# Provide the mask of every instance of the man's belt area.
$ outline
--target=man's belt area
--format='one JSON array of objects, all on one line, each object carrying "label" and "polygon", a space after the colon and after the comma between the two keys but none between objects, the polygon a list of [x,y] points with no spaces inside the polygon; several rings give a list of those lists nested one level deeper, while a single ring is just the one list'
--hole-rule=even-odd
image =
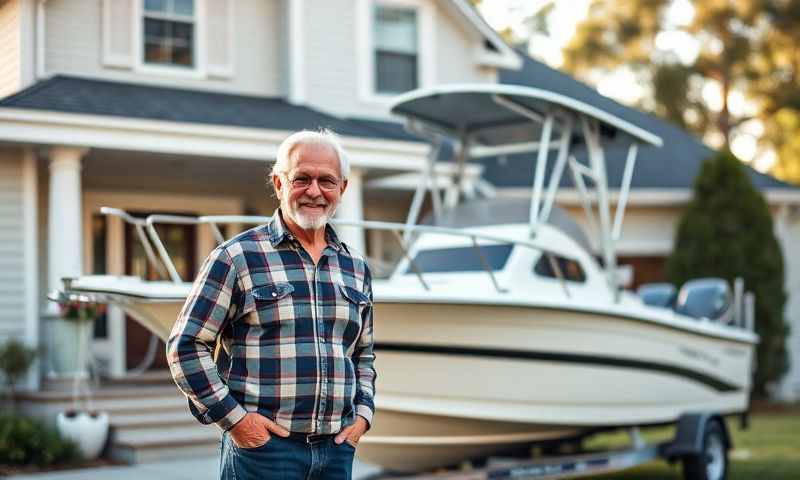
[{"label": "man's belt area", "polygon": [[312,433],[290,432],[290,434],[287,438],[290,440],[309,444],[316,443],[335,437],[336,434],[322,434]]}]

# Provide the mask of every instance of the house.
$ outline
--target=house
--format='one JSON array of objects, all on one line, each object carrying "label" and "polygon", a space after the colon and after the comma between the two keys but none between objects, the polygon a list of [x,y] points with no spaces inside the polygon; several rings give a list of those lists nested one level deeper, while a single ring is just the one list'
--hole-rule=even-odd
[{"label": "house", "polygon": [[[271,214],[276,205],[266,184],[266,172],[280,142],[293,130],[323,126],[339,132],[353,164],[348,193],[338,215],[347,218],[403,218],[402,202],[363,187],[374,178],[419,170],[429,147],[391,123],[387,103],[399,92],[444,82],[497,82],[500,67],[517,68],[522,61],[465,1],[399,0],[68,0],[5,0],[0,3],[0,98],[0,171],[3,205],[0,216],[0,283],[0,337],[22,337],[31,345],[55,346],[64,339],[49,338],[56,305],[46,300],[46,292],[59,286],[60,278],[86,272],[153,276],[132,230],[116,219],[99,215],[100,206],[114,206],[138,213],[219,214]],[[145,358],[149,334],[113,307],[95,333],[94,348],[109,376],[122,377]],[[189,279],[214,242],[210,231],[174,225],[165,232],[182,274]],[[63,365],[46,355],[40,370],[45,379],[57,378]],[[365,250],[363,234],[347,230],[343,235],[356,249]],[[40,389],[40,375],[31,375],[29,387]],[[154,365],[164,367],[162,348]]]},{"label": "house", "polygon": [[[689,196],[692,174],[709,151],[680,130],[603,98],[568,77],[527,59],[506,45],[464,0],[0,0],[0,266],[0,339],[19,336],[31,345],[57,345],[49,327],[57,312],[45,293],[59,285],[59,278],[84,272],[154,276],[132,229],[118,219],[100,215],[100,206],[118,207],[135,213],[212,214],[270,214],[276,206],[265,183],[266,172],[281,140],[292,130],[325,126],[340,133],[353,165],[349,190],[338,213],[342,218],[403,220],[411,197],[403,182],[390,181],[420,171],[429,146],[407,133],[388,115],[387,106],[397,93],[443,83],[521,83],[560,90],[590,103],[599,102],[614,113],[681,140],[659,151],[642,151],[630,201],[621,247],[623,257],[654,278],[671,245],[675,221]],[[113,307],[96,329],[93,347],[107,375],[120,378],[147,359],[148,333]],[[214,243],[211,231],[189,226],[170,226],[162,232],[183,276],[189,279]],[[786,249],[800,237],[800,190],[752,172],[774,208]],[[484,161],[484,168],[500,195],[519,195],[519,173],[505,179],[492,162],[513,163],[519,157]],[[373,256],[384,257],[386,238],[349,230],[342,233],[351,245]],[[45,357],[28,382],[29,389],[42,389],[42,380],[58,378],[60,366]],[[800,263],[786,254],[789,285],[797,293]],[[788,313],[800,327],[800,294],[792,295]],[[787,390],[800,395],[800,368],[794,369]],[[571,208],[578,203],[569,189],[558,200]],[[796,365],[800,365],[800,336],[792,337]],[[162,347],[150,366],[164,368]],[[523,161],[519,171],[531,170]]]}]

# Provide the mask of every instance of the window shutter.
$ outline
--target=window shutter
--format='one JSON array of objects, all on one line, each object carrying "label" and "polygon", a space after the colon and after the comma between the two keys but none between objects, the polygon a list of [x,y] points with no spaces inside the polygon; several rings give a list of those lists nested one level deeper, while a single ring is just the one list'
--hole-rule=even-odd
[{"label": "window shutter", "polygon": [[210,77],[229,78],[233,76],[234,72],[233,57],[234,53],[233,38],[233,25],[234,15],[233,8],[234,0],[212,0],[206,2],[206,34],[207,62],[207,72]]},{"label": "window shutter", "polygon": [[139,0],[104,0],[102,5],[103,11],[103,65],[111,67],[132,68],[133,64],[134,48],[133,42],[134,6],[133,2]]}]

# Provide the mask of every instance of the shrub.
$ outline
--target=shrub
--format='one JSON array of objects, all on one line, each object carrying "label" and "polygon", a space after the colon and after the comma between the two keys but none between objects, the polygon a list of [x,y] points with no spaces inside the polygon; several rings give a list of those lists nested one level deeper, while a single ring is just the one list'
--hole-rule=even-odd
[{"label": "shrub", "polygon": [[784,265],[782,252],[775,236],[771,214],[764,198],[753,186],[742,163],[730,152],[722,152],[705,161],[694,183],[693,196],[679,223],[673,251],[666,264],[667,275],[672,283],[679,285],[692,278],[715,276],[732,282],[738,275],[744,279],[746,290],[754,292],[756,301],[755,321],[760,340],[757,350],[757,370],[754,382],[754,392],[760,396],[765,394],[770,383],[778,380],[788,369],[788,358],[785,345],[788,328],[784,318],[784,305],[787,298],[784,289]]},{"label": "shrub", "polygon": [[12,412],[14,409],[14,392],[15,384],[26,374],[36,357],[36,351],[26,346],[17,340],[10,340],[0,347],[0,371],[5,377],[8,399]]},{"label": "shrub", "polygon": [[24,417],[0,414],[0,464],[9,465],[36,465],[42,467],[57,464],[68,464],[75,463],[80,460],[80,452],[78,446],[72,442],[61,438],[55,430],[45,427],[41,422]]}]

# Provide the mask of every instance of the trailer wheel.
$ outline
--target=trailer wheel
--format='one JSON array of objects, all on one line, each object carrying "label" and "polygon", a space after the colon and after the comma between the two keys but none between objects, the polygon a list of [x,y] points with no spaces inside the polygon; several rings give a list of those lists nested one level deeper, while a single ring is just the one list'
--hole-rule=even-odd
[{"label": "trailer wheel", "polygon": [[683,475],[685,480],[726,480],[728,467],[728,450],[724,431],[718,420],[711,420],[706,427],[703,439],[703,445],[701,454],[684,457],[683,462]]}]

